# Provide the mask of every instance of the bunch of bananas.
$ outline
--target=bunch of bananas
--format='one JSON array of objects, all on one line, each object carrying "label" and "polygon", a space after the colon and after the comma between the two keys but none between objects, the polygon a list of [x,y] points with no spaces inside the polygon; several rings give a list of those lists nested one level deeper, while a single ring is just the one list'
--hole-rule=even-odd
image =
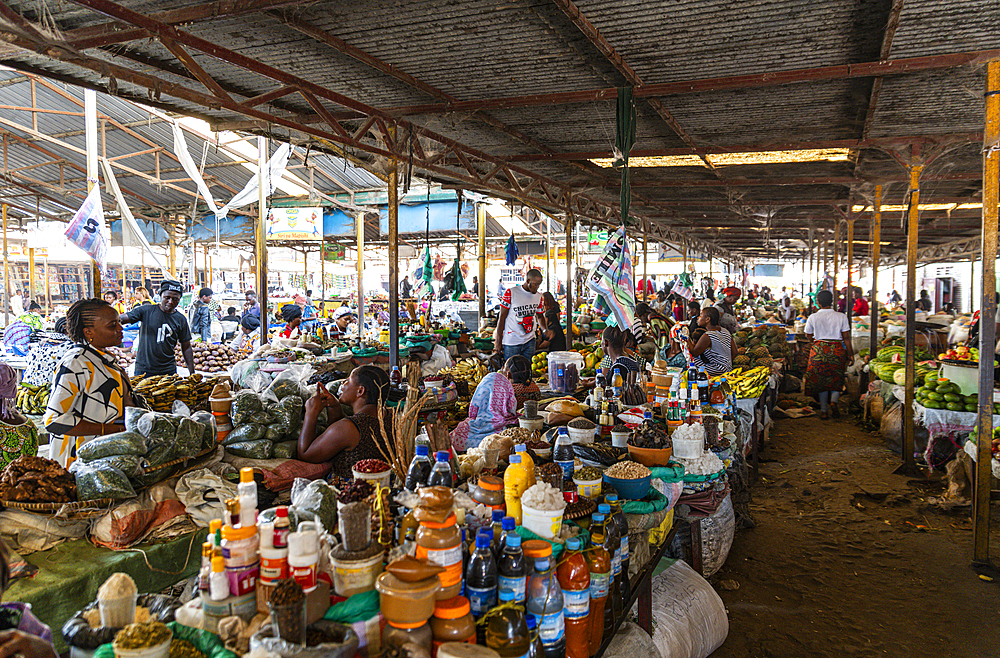
[{"label": "bunch of bananas", "polygon": [[38,385],[33,385],[22,382],[18,385],[15,403],[18,410],[24,413],[37,415],[43,413],[46,407],[50,393],[50,384]]},{"label": "bunch of bananas", "polygon": [[212,379],[206,379],[201,373],[196,373],[186,378],[175,375],[162,375],[139,377],[132,377],[132,383],[134,390],[145,398],[154,411],[168,413],[172,412],[173,402],[177,400],[181,401],[189,407],[192,411],[205,406],[215,383]]},{"label": "bunch of bananas", "polygon": [[442,376],[450,375],[453,380],[467,382],[472,390],[488,372],[486,365],[479,359],[475,357],[469,357],[460,361],[453,366],[448,368],[442,369],[438,374]]},{"label": "bunch of bananas", "polygon": [[770,367],[766,366],[760,366],[749,369],[738,375],[731,372],[726,375],[727,380],[734,391],[736,397],[741,399],[758,397],[763,391],[767,384],[770,373]]},{"label": "bunch of bananas", "polygon": [[206,404],[209,397],[214,386],[214,382],[210,379],[205,379],[201,373],[195,373],[187,378],[179,380],[175,386],[175,391],[176,399],[183,402],[193,411],[198,407],[202,407]]}]

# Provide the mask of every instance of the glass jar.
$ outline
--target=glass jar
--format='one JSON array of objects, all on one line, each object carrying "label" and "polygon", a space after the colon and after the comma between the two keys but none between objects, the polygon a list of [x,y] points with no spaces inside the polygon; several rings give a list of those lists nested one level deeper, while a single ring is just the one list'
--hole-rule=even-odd
[{"label": "glass jar", "polygon": [[450,642],[461,642],[476,643],[476,627],[472,614],[469,600],[461,595],[451,599],[437,602],[433,616],[429,621],[433,636],[433,654],[436,655],[438,647],[443,643]]},{"label": "glass jar", "polygon": [[463,560],[461,535],[456,525],[457,519],[455,514],[451,513],[443,523],[423,521],[418,528],[416,536],[416,558],[425,559],[446,569],[439,575],[441,588],[437,594],[437,600],[445,600],[460,595],[462,582]]},{"label": "glass jar", "polygon": [[499,477],[487,475],[482,475],[479,479],[478,483],[472,494],[473,499],[493,510],[500,510],[504,509],[504,501],[503,482]]}]

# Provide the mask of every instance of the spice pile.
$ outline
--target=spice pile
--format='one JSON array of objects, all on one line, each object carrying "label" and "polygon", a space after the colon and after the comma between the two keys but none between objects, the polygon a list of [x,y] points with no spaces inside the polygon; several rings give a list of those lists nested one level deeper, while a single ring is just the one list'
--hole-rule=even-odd
[{"label": "spice pile", "polygon": [[604,473],[613,478],[631,480],[644,478],[651,475],[650,469],[643,465],[635,462],[626,460],[618,463],[607,469]]},{"label": "spice pile", "polygon": [[362,501],[366,499],[374,493],[375,489],[373,485],[365,480],[354,480],[341,490],[337,499],[340,503],[345,504]]},{"label": "spice pile", "polygon": [[391,466],[387,463],[378,459],[365,459],[354,464],[353,469],[359,473],[370,474],[383,473],[390,470]]},{"label": "spice pile", "polygon": [[[644,423],[632,433],[627,443],[637,448],[656,449],[661,449],[672,448],[672,442],[670,437],[661,426]],[[616,426],[613,431],[619,431]]]},{"label": "spice pile", "polygon": [[172,632],[165,624],[158,622],[150,622],[148,623],[134,623],[127,626],[117,633],[114,642],[115,648],[121,650],[134,650],[145,649],[158,646],[172,639]]},{"label": "spice pile", "polygon": [[[592,430],[596,427],[595,423],[586,418],[577,418],[567,423],[568,427],[575,429],[588,430]],[[615,429],[617,432],[617,425]]]},{"label": "spice pile", "polygon": [[21,456],[6,466],[0,475],[0,500],[13,501],[28,503],[60,503],[71,502],[77,500],[76,479],[54,460],[30,456]]},{"label": "spice pile", "polygon": [[602,479],[603,473],[600,469],[589,466],[585,467],[577,470],[573,474],[573,479],[577,481],[590,481]]},{"label": "spice pile", "polygon": [[205,654],[194,645],[186,640],[176,639],[171,642],[169,658],[205,658]]}]

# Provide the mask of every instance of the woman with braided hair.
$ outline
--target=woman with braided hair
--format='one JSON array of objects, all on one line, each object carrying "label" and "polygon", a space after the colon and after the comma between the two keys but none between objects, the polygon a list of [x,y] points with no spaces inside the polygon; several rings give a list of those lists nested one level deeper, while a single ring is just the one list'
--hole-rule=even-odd
[{"label": "woman with braided hair", "polygon": [[90,439],[107,434],[124,431],[123,418],[125,407],[134,406],[129,377],[104,350],[122,343],[123,332],[118,313],[111,304],[99,299],[88,299],[75,302],[67,313],[66,331],[76,347],[63,356],[53,377],[51,391],[43,420],[52,437],[50,444],[50,458],[66,466],[75,454],[75,449]]}]

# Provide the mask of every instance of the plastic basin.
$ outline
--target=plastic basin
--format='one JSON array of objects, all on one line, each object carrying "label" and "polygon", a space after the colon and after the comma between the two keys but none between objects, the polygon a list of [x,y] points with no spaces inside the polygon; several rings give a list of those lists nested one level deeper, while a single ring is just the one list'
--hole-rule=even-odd
[{"label": "plastic basin", "polygon": [[522,504],[522,514],[523,526],[541,537],[548,539],[553,539],[559,534],[563,520],[564,508],[552,511],[535,509],[526,505]]},{"label": "plastic basin", "polygon": [[590,498],[598,498],[602,492],[602,479],[600,478],[592,480],[582,480],[574,477],[573,481],[577,488],[577,492],[579,496]]},{"label": "plastic basin", "polygon": [[665,466],[669,464],[673,452],[673,448],[657,449],[641,448],[629,445],[627,447],[632,460],[648,467],[659,466]]},{"label": "plastic basin", "polygon": [[390,485],[392,473],[394,471],[390,468],[385,471],[377,473],[365,473],[352,469],[353,474],[355,479],[363,480],[367,480],[373,485],[377,484],[380,488],[388,488]]},{"label": "plastic basin", "polygon": [[616,491],[620,498],[631,500],[640,500],[646,497],[651,486],[651,475],[637,479],[621,479],[612,477],[605,474],[604,481]]}]

